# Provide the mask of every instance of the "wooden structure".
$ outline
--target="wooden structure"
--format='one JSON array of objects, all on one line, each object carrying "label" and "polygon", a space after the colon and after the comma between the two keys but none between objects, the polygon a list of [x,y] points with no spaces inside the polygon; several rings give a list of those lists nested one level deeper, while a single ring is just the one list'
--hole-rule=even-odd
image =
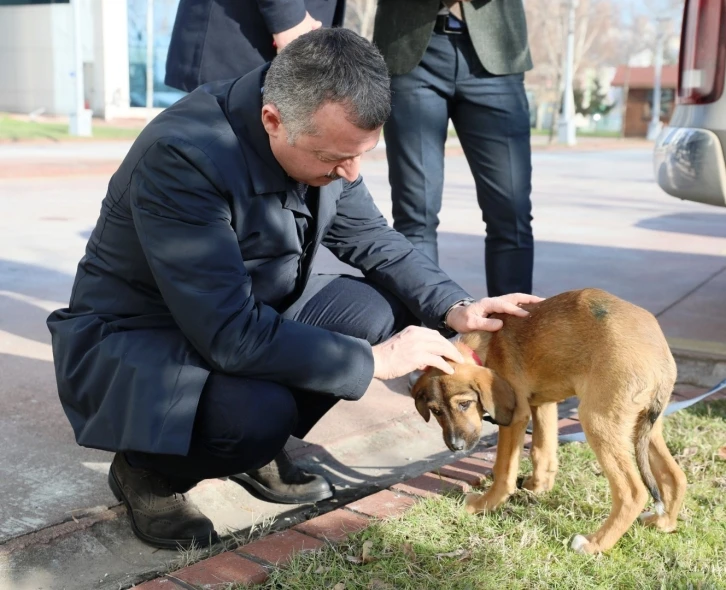
[{"label": "wooden structure", "polygon": [[[652,118],[652,107],[654,80],[654,67],[631,67],[622,65],[617,68],[614,78],[610,86],[623,88],[623,95],[626,106],[624,116],[624,137],[646,137],[649,124]],[[661,121],[666,125],[670,120],[675,104],[678,75],[678,65],[664,65],[661,74]]]}]

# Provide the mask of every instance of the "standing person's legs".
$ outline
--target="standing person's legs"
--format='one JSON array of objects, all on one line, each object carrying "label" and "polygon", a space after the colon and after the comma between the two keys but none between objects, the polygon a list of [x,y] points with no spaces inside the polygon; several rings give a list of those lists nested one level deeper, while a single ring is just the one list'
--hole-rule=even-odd
[{"label": "standing person's legs", "polygon": [[434,33],[421,62],[409,73],[391,77],[392,113],[384,128],[392,202],[393,226],[434,261],[438,262],[437,236],[444,178],[444,145],[447,138],[449,115],[448,101],[453,93],[456,55],[454,47],[448,36]]},{"label": "standing person's legs", "polygon": [[493,76],[486,72],[476,56],[468,36],[461,36],[459,43],[456,88],[452,119],[475,180],[478,201],[486,227],[485,258],[488,295],[495,296],[515,292],[532,293],[534,247],[531,220],[531,158],[529,110],[523,83],[523,74]]}]

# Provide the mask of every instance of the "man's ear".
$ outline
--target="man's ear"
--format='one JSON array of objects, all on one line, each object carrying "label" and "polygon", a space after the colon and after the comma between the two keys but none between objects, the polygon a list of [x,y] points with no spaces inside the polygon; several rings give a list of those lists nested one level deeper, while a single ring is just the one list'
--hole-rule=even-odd
[{"label": "man's ear", "polygon": [[430,414],[425,393],[430,380],[430,376],[427,371],[422,374],[411,389],[411,395],[414,399],[416,408],[419,413],[426,422],[429,422],[430,418]]},{"label": "man's ear", "polygon": [[478,394],[480,402],[483,407],[497,424],[504,426],[510,426],[516,404],[516,396],[510,384],[492,371],[486,368],[479,368],[472,378],[472,387]]},{"label": "man's ear", "polygon": [[277,108],[271,104],[267,104],[262,107],[261,117],[264,128],[271,137],[277,137],[280,133],[282,129],[282,123],[280,114]]}]

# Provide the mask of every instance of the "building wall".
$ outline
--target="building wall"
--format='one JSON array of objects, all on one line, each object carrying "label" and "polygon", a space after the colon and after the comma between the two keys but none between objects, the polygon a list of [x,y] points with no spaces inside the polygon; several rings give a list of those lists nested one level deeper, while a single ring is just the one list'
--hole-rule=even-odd
[{"label": "building wall", "polygon": [[[650,89],[630,89],[628,93],[624,132],[625,137],[647,137],[648,126],[652,117],[652,97],[653,91]],[[674,107],[672,97],[673,89],[664,89],[661,100],[661,120],[665,126],[668,124],[673,113]]]},{"label": "building wall", "polygon": [[[68,114],[73,107],[74,95],[74,28],[72,8],[70,4],[47,4],[38,5],[0,6],[0,110],[23,113],[27,113],[40,109],[50,114]],[[91,0],[81,0],[82,14],[82,50],[84,62],[93,62],[93,28],[91,14]]]}]

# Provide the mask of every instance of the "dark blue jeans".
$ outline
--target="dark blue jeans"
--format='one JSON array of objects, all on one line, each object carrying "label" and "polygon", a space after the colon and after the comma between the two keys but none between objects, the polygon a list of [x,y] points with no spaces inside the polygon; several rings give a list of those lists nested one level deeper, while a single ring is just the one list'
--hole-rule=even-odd
[{"label": "dark blue jeans", "polygon": [[[178,483],[179,489],[188,489],[190,485],[204,479],[227,476],[266,465],[281,451],[290,435],[303,438],[329,409],[335,405],[337,398],[312,392],[293,389],[271,382],[211,372],[202,393],[195,420],[188,456],[162,455],[134,452],[125,453],[133,467],[148,469],[171,478]],[[367,340],[373,345],[382,342],[407,326],[418,323],[414,315],[391,293],[362,279],[345,276],[313,275],[301,299],[301,305],[293,305],[284,315],[290,319]]]},{"label": "dark blue jeans", "polygon": [[475,181],[478,203],[486,226],[485,255],[486,276],[489,296],[495,296],[513,292],[531,293],[534,251],[531,221],[531,159],[529,113],[522,74],[495,76],[485,71],[476,55],[468,35],[451,35],[434,33],[419,65],[410,72],[392,78],[392,115],[384,127],[392,195],[394,227],[433,260],[438,261],[437,232],[444,180],[444,145],[447,138],[448,120],[452,120]]}]

